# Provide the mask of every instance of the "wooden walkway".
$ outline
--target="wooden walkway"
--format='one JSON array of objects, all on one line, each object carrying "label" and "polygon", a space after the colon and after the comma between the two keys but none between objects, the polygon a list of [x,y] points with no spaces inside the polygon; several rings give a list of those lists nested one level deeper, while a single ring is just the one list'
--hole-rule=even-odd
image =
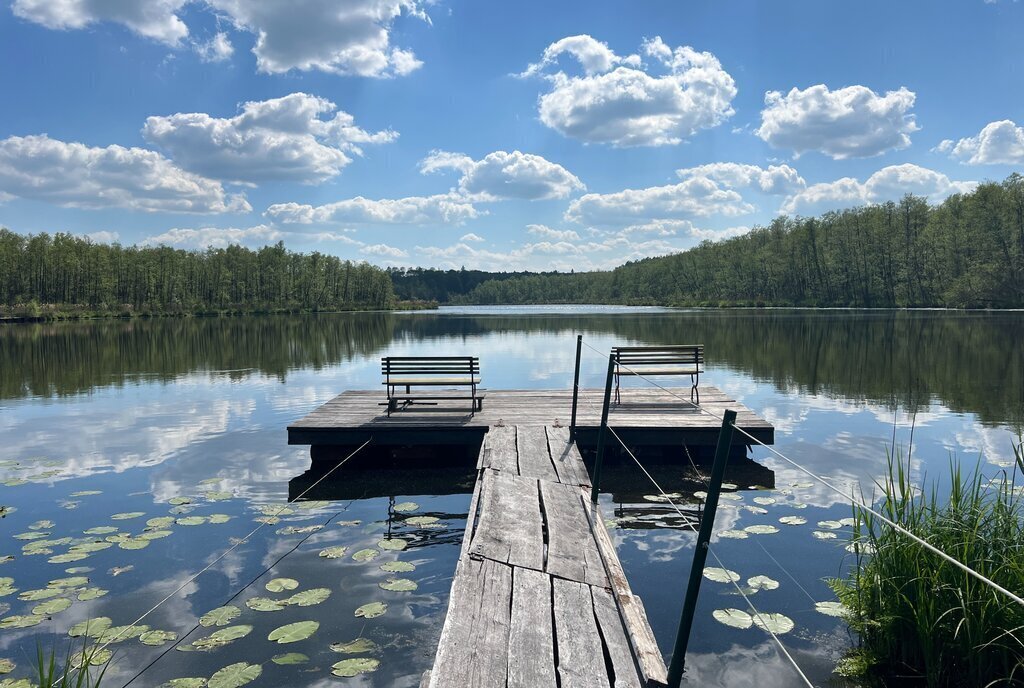
[{"label": "wooden walkway", "polygon": [[567,428],[536,425],[508,425],[491,428],[484,439],[478,462],[478,478],[471,502],[465,534],[433,669],[424,676],[422,685],[431,688],[635,688],[665,685],[668,674],[639,598],[632,594],[598,509],[590,504],[589,476],[575,445],[570,441]]}]

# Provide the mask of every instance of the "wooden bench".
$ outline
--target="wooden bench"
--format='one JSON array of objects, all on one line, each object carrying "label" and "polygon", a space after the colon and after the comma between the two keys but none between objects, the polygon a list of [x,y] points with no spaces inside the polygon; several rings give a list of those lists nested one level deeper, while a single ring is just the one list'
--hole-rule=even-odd
[{"label": "wooden bench", "polygon": [[698,388],[699,376],[703,371],[704,359],[704,345],[680,345],[653,347],[613,347],[612,354],[614,359],[615,401],[620,403],[620,378],[627,375],[642,376],[676,376],[689,375],[691,380],[691,402],[699,403],[699,392]]},{"label": "wooden bench", "polygon": [[[414,404],[436,405],[439,400],[467,400],[471,402],[471,414],[481,410],[484,397],[478,390],[480,370],[478,358],[468,356],[446,357],[382,357],[382,371],[387,392],[387,414],[399,409],[399,403],[403,407]],[[442,387],[453,388],[452,393],[445,391],[440,393],[416,392],[412,388],[431,388]],[[404,387],[404,393],[398,390]]]}]

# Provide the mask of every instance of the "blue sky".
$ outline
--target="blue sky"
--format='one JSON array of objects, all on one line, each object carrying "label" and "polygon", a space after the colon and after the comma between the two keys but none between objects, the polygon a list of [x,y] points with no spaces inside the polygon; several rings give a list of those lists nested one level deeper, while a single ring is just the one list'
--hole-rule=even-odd
[{"label": "blue sky", "polygon": [[979,0],[838,3],[819,0],[489,3],[437,0],[7,0],[1,12],[0,225],[22,233],[67,231],[97,240],[194,247],[274,243],[382,264],[501,269],[598,269],[741,233],[782,213],[810,214],[918,193],[934,201],[1024,168],[1024,2]]}]

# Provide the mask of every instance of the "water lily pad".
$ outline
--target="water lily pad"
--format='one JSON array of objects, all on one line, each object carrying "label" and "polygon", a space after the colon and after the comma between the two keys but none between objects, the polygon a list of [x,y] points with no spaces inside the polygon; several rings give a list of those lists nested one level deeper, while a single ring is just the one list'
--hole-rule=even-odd
[{"label": "water lily pad", "polygon": [[336,546],[327,548],[319,552],[319,556],[324,558],[335,559],[343,557],[349,549],[344,546]]},{"label": "water lily pad", "polygon": [[817,602],[815,605],[815,609],[819,612],[826,615],[836,617],[844,617],[850,612],[842,603],[835,601],[827,601],[825,602]]},{"label": "water lily pad", "polygon": [[396,512],[409,512],[417,510],[420,507],[417,503],[409,501],[403,502],[394,505],[393,510]]},{"label": "water lily pad", "polygon": [[324,601],[330,597],[331,591],[327,588],[314,588],[297,593],[286,599],[281,601],[284,604],[299,606],[304,607],[316,605]]},{"label": "water lily pad", "polygon": [[747,579],[747,585],[754,590],[773,590],[779,587],[779,582],[766,576],[758,575]]},{"label": "water lily pad", "polygon": [[18,595],[18,599],[24,601],[38,601],[53,598],[65,594],[65,590],[61,588],[47,588],[24,591]]},{"label": "water lily pad", "polygon": [[36,688],[28,679],[4,679],[0,681],[0,688]]},{"label": "water lily pad", "polygon": [[119,548],[127,550],[137,550],[145,548],[150,544],[150,539],[141,538],[131,538],[118,543]]},{"label": "water lily pad", "polygon": [[788,617],[782,614],[776,613],[762,613],[753,616],[753,623],[760,628],[778,635],[784,634],[790,632],[795,626],[794,622]]},{"label": "water lily pad", "polygon": [[817,525],[819,529],[834,530],[843,527],[843,525],[840,521],[830,520],[826,520],[824,521],[819,521]]},{"label": "water lily pad", "polygon": [[150,646],[162,646],[168,642],[176,640],[178,635],[175,631],[156,630],[152,630],[144,633],[139,637],[141,643]]},{"label": "water lily pad", "polygon": [[410,562],[400,561],[392,561],[381,564],[379,568],[385,572],[394,573],[400,573],[411,572],[415,570],[416,566]]},{"label": "water lily pad", "polygon": [[88,648],[72,655],[71,660],[71,666],[77,669],[82,667],[87,664],[91,666],[101,666],[109,662],[112,657],[112,651],[104,648]]},{"label": "water lily pad", "polygon": [[91,542],[84,542],[71,546],[71,551],[87,553],[92,553],[108,549],[113,546],[113,543],[102,541],[95,541]]},{"label": "water lily pad", "polygon": [[23,541],[28,541],[42,539],[47,537],[51,534],[48,532],[33,531],[35,532],[29,532],[21,533],[11,536],[15,539]]},{"label": "water lily pad", "polygon": [[230,499],[234,496],[231,492],[221,491],[209,491],[202,493],[202,496],[209,501],[222,501]]},{"label": "water lily pad", "polygon": [[253,629],[253,625],[241,625],[229,626],[215,631],[208,636],[195,641],[193,645],[200,649],[213,649],[217,647],[223,646],[248,635]]},{"label": "water lily pad", "polygon": [[250,683],[259,677],[262,672],[262,667],[257,664],[250,664],[244,661],[229,665],[219,670],[212,675],[207,684],[209,688],[239,688]]},{"label": "water lily pad", "polygon": [[174,531],[168,530],[151,530],[141,533],[138,537],[139,539],[150,540],[150,541],[167,537],[173,534]]},{"label": "water lily pad", "polygon": [[109,593],[108,590],[96,587],[89,588],[86,588],[79,591],[77,596],[79,601],[89,601],[97,599]]},{"label": "water lily pad", "polygon": [[37,530],[50,529],[54,527],[55,523],[50,520],[39,520],[32,524],[27,527],[31,530]]},{"label": "water lily pad", "polygon": [[32,614],[43,616],[50,616],[65,610],[71,606],[72,600],[65,598],[55,598],[40,603],[32,608]]},{"label": "water lily pad", "polygon": [[384,614],[387,609],[387,605],[382,602],[373,602],[361,606],[355,610],[354,615],[357,617],[370,619],[371,618],[376,618]]},{"label": "water lily pad", "polygon": [[44,616],[32,614],[27,615],[14,615],[5,617],[0,620],[0,629],[15,628],[25,628],[37,625],[46,619]]},{"label": "water lily pad", "polygon": [[309,661],[309,657],[301,653],[286,653],[273,656],[271,661],[279,665],[296,665],[305,663]]},{"label": "water lily pad", "polygon": [[358,638],[346,643],[334,643],[330,645],[330,649],[335,652],[347,654],[358,654],[377,651],[378,646],[375,642],[367,638]]},{"label": "water lily pad", "polygon": [[218,513],[213,514],[209,515],[208,519],[210,524],[221,524],[226,523],[230,521],[232,517],[230,515]]},{"label": "water lily pad", "polygon": [[763,515],[768,513],[767,509],[761,507],[749,505],[744,505],[742,508],[754,514]]},{"label": "water lily pad", "polygon": [[812,536],[818,539],[837,539],[837,534],[833,532],[825,531],[816,531],[818,530],[812,532]]},{"label": "water lily pad", "polygon": [[137,518],[145,515],[145,512],[123,512],[111,516],[111,520],[128,520]]},{"label": "water lily pad", "polygon": [[718,609],[713,611],[712,615],[714,619],[725,625],[736,628],[745,629],[750,628],[753,623],[751,616],[744,611],[733,608],[727,609]]},{"label": "water lily pad", "polygon": [[159,686],[159,688],[205,688],[207,685],[207,679],[202,677],[183,677],[173,679]]},{"label": "water lily pad", "polygon": [[351,677],[375,671],[380,666],[380,661],[373,658],[350,658],[338,662],[332,665],[332,675],[339,677]]},{"label": "water lily pad", "polygon": [[182,526],[196,526],[201,525],[207,522],[207,518],[202,516],[186,516],[175,520],[175,524]]},{"label": "water lily pad", "polygon": [[139,637],[151,628],[147,625],[127,625],[110,627],[94,637],[98,643],[104,644],[120,643],[130,639]]},{"label": "water lily pad", "polygon": [[276,642],[280,644],[285,644],[305,640],[314,634],[319,627],[319,622],[313,621],[301,621],[282,626],[272,631],[268,636],[268,640]]},{"label": "water lily pad", "polygon": [[405,540],[398,538],[388,538],[378,541],[377,545],[381,550],[400,551],[405,550],[408,544]]},{"label": "water lily pad", "polygon": [[744,528],[744,531],[753,534],[771,534],[778,533],[779,529],[773,525],[752,525]]},{"label": "water lily pad", "polygon": [[201,626],[205,627],[218,626],[225,626],[240,615],[241,611],[237,606],[230,605],[219,607],[214,609],[201,616],[199,621]]},{"label": "water lily pad", "polygon": [[296,589],[299,585],[299,581],[289,578],[275,578],[266,583],[265,587],[268,591],[277,593]]},{"label": "water lily pad", "polygon": [[316,532],[322,529],[323,525],[319,525],[303,526],[304,527],[289,526],[277,530],[276,533],[280,535],[305,534]]},{"label": "water lily pad", "polygon": [[739,539],[747,539],[749,536],[749,534],[742,530],[735,530],[731,529],[729,530],[725,530],[718,533],[718,536],[722,538]]},{"label": "water lily pad", "polygon": [[770,497],[758,496],[759,497],[754,497],[752,501],[757,504],[764,505],[766,506],[775,504],[778,501],[774,498]]},{"label": "water lily pad", "polygon": [[727,569],[714,567],[706,567],[703,572],[703,576],[711,581],[725,583],[740,581],[740,575],[733,571]]},{"label": "water lily pad", "polygon": [[254,611],[263,612],[279,611],[285,608],[285,602],[263,597],[253,597],[246,601],[246,606]]},{"label": "water lily pad", "polygon": [[856,524],[856,520],[850,516],[845,518],[839,519],[839,523],[844,526],[852,527]]},{"label": "water lily pad", "polygon": [[404,523],[415,526],[427,526],[435,524],[441,520],[437,517],[431,516],[414,516],[404,520]]},{"label": "water lily pad", "polygon": [[363,549],[354,553],[352,557],[354,560],[362,562],[371,560],[379,556],[380,552],[375,549]]},{"label": "water lily pad", "polygon": [[110,627],[112,622],[109,617],[96,617],[75,624],[68,630],[68,635],[72,637],[79,637],[86,636],[94,638],[102,634]]},{"label": "water lily pad", "polygon": [[803,517],[799,516],[785,516],[780,518],[779,517],[779,522],[786,525],[803,525],[807,523],[807,519]]},{"label": "water lily pad", "polygon": [[174,497],[168,500],[168,503],[172,505],[184,505],[192,503],[192,499],[187,497],[180,496],[178,497]]},{"label": "water lily pad", "polygon": [[8,659],[0,659],[0,675],[7,674],[11,672],[16,668],[16,664],[12,661]]},{"label": "water lily pad", "polygon": [[408,592],[416,590],[418,586],[416,582],[409,579],[389,579],[389,580],[379,583],[379,587],[385,590],[397,592]]},{"label": "water lily pad", "polygon": [[331,503],[326,500],[303,500],[295,503],[295,506],[300,509],[307,510],[316,510],[327,506]]},{"label": "water lily pad", "polygon": [[171,516],[162,516],[160,517],[155,517],[147,520],[146,524],[148,528],[159,529],[165,528],[171,525],[175,522],[175,518]]},{"label": "water lily pad", "polygon": [[115,566],[108,570],[109,574],[116,577],[117,576],[130,571],[134,569],[134,565],[128,565],[126,566]]}]

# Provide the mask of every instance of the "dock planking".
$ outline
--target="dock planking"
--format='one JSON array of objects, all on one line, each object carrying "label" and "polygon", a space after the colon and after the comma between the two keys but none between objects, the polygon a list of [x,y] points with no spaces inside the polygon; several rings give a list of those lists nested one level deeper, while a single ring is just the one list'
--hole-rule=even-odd
[{"label": "dock planking", "polygon": [[[386,415],[381,391],[354,390],[342,393],[288,427],[289,444],[308,445],[355,445],[373,436],[377,444],[443,444],[479,442],[490,427],[517,426],[535,433],[536,428],[568,428],[571,419],[572,393],[560,390],[489,390],[482,410],[471,415],[467,405],[441,401],[435,406],[418,404]],[[727,407],[737,411],[737,426],[766,444],[774,443],[774,427],[728,395],[711,386],[701,385],[701,406],[688,403],[689,389],[623,388],[621,402],[610,407],[609,424],[630,444],[662,445],[686,443],[713,445],[720,429],[720,418]],[[594,442],[600,422],[603,390],[581,389],[579,395],[577,418],[577,441],[586,445]],[[746,444],[746,438],[736,432],[733,444]],[[524,442],[536,441],[537,436],[528,434],[523,437]]]},{"label": "dock planking", "polygon": [[640,601],[631,593],[597,507],[589,502],[589,479],[581,457],[564,428],[513,425],[492,428],[483,440],[478,465],[479,476],[472,498],[466,532],[451,591],[448,610],[432,670],[424,676],[424,687],[548,688],[569,687],[643,688],[666,685],[667,672]]}]

